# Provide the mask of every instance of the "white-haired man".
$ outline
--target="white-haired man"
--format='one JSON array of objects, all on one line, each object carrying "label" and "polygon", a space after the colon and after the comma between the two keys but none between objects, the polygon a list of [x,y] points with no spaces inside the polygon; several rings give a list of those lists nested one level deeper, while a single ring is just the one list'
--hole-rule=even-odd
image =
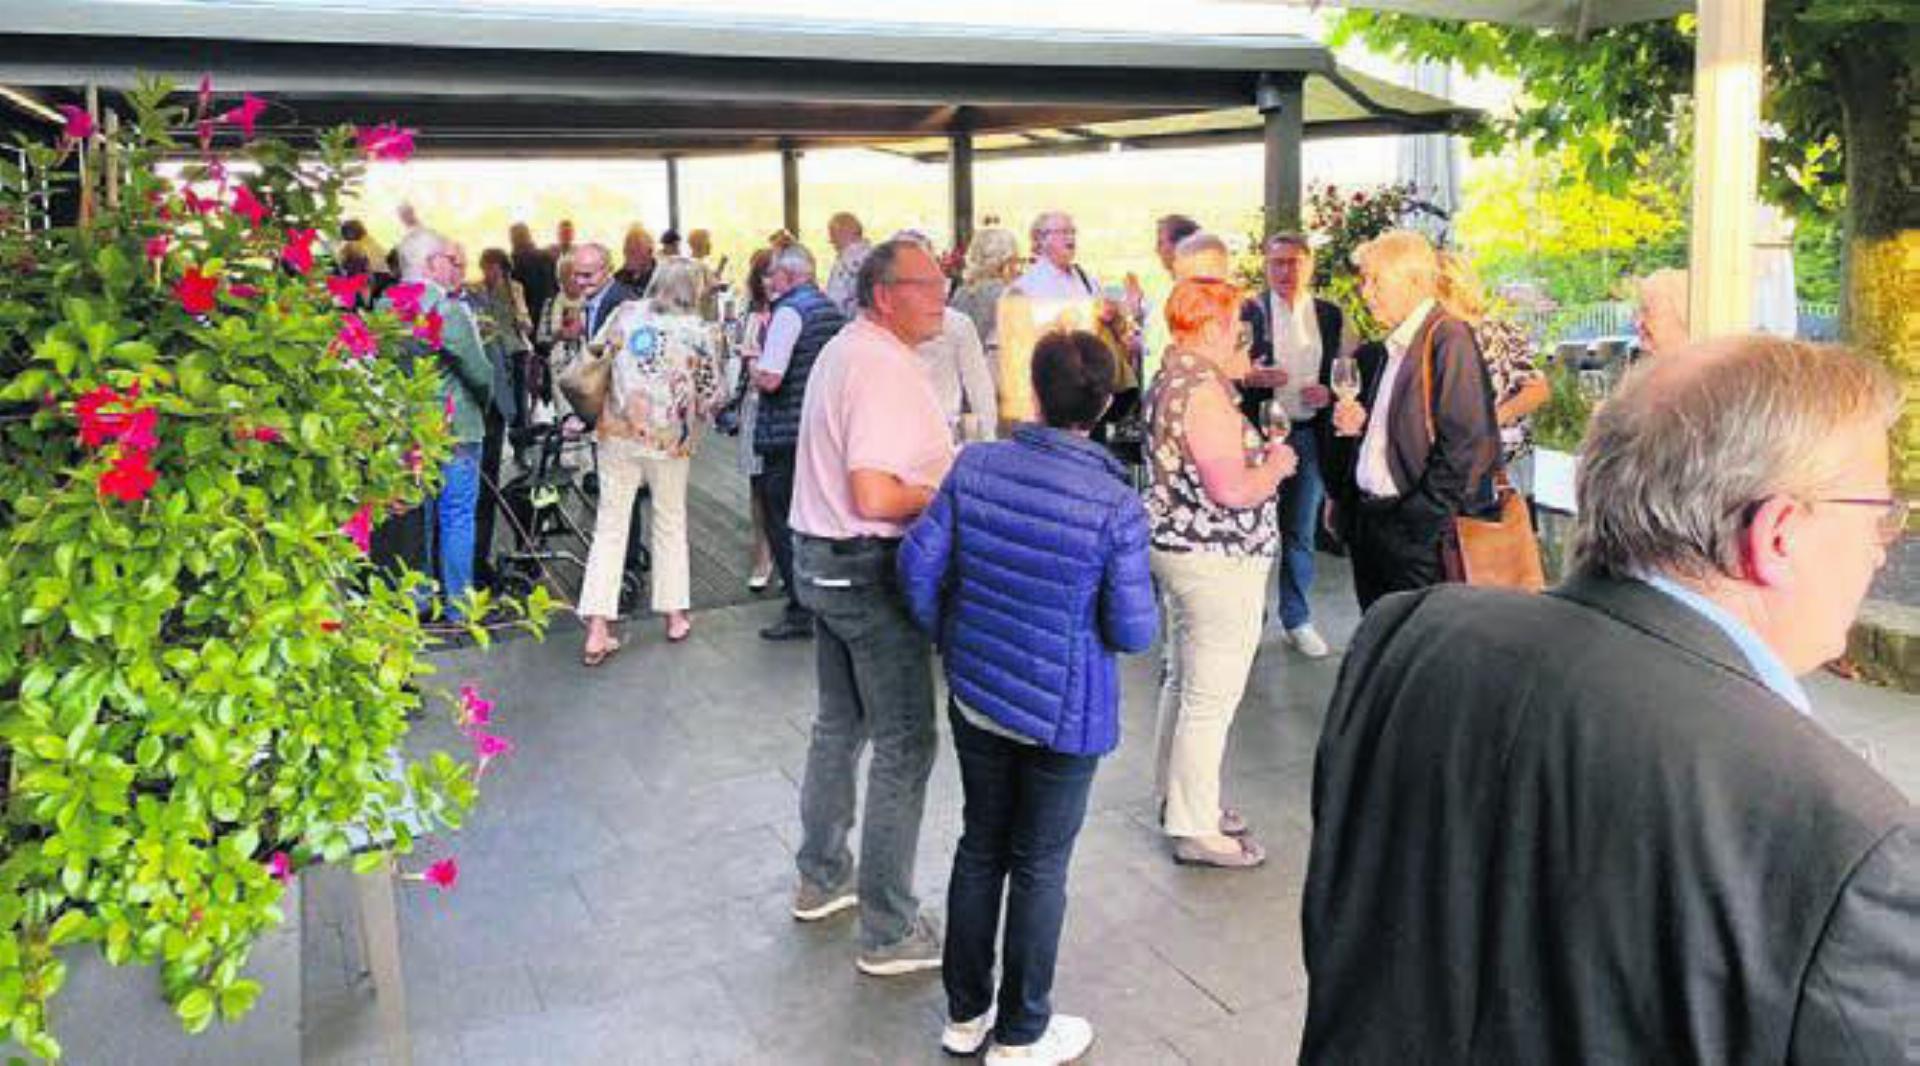
[{"label": "white-haired man", "polygon": [[1033,262],[1010,288],[1032,299],[1102,299],[1103,291],[1098,281],[1076,262],[1077,248],[1077,229],[1073,218],[1065,211],[1049,210],[1037,216],[1029,229]]},{"label": "white-haired man", "polygon": [[842,211],[832,216],[828,223],[829,242],[836,252],[836,258],[828,278],[824,291],[843,315],[850,318],[857,314],[857,276],[872,248],[865,236],[862,222],[854,214]]},{"label": "white-haired man", "polygon": [[[466,594],[473,580],[480,463],[486,411],[492,393],[494,370],[471,312],[458,298],[464,278],[458,247],[433,230],[417,226],[395,248],[403,282],[420,285],[419,314],[424,318],[437,317],[441,324],[438,350],[425,340],[408,341],[416,359],[432,355],[440,375],[442,401],[451,413],[451,428],[455,443],[452,455],[442,468],[442,489],[434,504],[435,556],[443,595],[450,601],[449,613],[458,617],[457,601]],[[395,306],[390,289],[384,304]]]},{"label": "white-haired man", "polygon": [[1323,728],[1313,783],[1314,832],[1302,909],[1309,998],[1302,1063],[1913,1063],[1920,992],[1920,828],[1913,805],[1816,719],[1796,678],[1843,652],[1851,620],[1909,509],[1890,492],[1888,436],[1901,396],[1885,370],[1844,350],[1749,336],[1704,344],[1638,369],[1599,411],[1582,453],[1573,578],[1547,595],[1447,585],[1381,599],[1356,634]]}]

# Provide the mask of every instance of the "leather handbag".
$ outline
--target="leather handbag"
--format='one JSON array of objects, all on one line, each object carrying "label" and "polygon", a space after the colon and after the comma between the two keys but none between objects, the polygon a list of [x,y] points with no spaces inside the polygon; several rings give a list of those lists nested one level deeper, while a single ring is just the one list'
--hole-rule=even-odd
[{"label": "leather handbag", "polygon": [[577,357],[563,366],[555,376],[555,383],[576,412],[588,420],[598,420],[603,412],[611,382],[612,358],[610,354],[594,345],[587,345]]},{"label": "leather handbag", "polygon": [[[1442,545],[1442,567],[1449,582],[1538,592],[1545,587],[1544,570],[1527,503],[1509,481],[1504,469],[1496,469],[1494,480],[1498,508],[1491,516],[1457,515],[1452,518],[1453,529]],[[1427,329],[1420,362],[1429,447],[1436,441],[1432,386],[1432,329]]]}]

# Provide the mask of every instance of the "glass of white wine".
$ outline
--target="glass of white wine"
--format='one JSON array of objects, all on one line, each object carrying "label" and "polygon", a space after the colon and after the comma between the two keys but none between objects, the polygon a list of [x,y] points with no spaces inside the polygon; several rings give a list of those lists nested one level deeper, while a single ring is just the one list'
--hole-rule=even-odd
[{"label": "glass of white wine", "polygon": [[1352,357],[1338,357],[1331,363],[1329,384],[1331,389],[1341,402],[1356,402],[1361,388],[1361,381],[1357,360]]},{"label": "glass of white wine", "polygon": [[1265,400],[1260,406],[1260,418],[1263,430],[1268,439],[1285,440],[1292,427],[1290,417],[1283,402],[1277,396]]}]

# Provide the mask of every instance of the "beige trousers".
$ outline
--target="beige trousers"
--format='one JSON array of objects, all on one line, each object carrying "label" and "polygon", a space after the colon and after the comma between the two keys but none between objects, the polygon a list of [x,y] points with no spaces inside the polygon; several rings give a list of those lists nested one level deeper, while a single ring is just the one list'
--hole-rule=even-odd
[{"label": "beige trousers", "polygon": [[612,439],[600,442],[598,450],[599,502],[578,612],[581,617],[617,618],[620,588],[634,501],[642,485],[651,485],[650,540],[652,563],[650,578],[652,609],[658,613],[687,610],[690,605],[690,575],[686,499],[691,459],[651,458],[623,441]]},{"label": "beige trousers", "polygon": [[1156,794],[1165,801],[1165,833],[1176,838],[1218,834],[1221,815],[1221,774],[1229,734],[1262,634],[1266,587],[1274,559],[1267,557],[1238,557],[1206,552],[1155,552],[1150,555],[1150,566],[1159,586],[1167,626],[1165,675],[1160,693],[1156,733]]}]

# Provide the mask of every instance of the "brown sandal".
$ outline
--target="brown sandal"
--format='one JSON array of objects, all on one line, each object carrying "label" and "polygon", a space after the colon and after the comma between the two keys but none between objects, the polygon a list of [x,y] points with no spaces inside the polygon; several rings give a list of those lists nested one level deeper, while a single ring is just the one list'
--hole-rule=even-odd
[{"label": "brown sandal", "polygon": [[1173,860],[1179,865],[1198,866],[1232,869],[1244,869],[1256,867],[1264,863],[1266,859],[1265,849],[1257,842],[1245,836],[1234,838],[1238,846],[1233,851],[1217,851],[1202,844],[1196,838],[1179,838],[1174,841]]},{"label": "brown sandal", "polygon": [[596,667],[603,664],[622,648],[622,643],[616,639],[611,639],[608,644],[597,650],[583,651],[582,664],[586,667]]}]

